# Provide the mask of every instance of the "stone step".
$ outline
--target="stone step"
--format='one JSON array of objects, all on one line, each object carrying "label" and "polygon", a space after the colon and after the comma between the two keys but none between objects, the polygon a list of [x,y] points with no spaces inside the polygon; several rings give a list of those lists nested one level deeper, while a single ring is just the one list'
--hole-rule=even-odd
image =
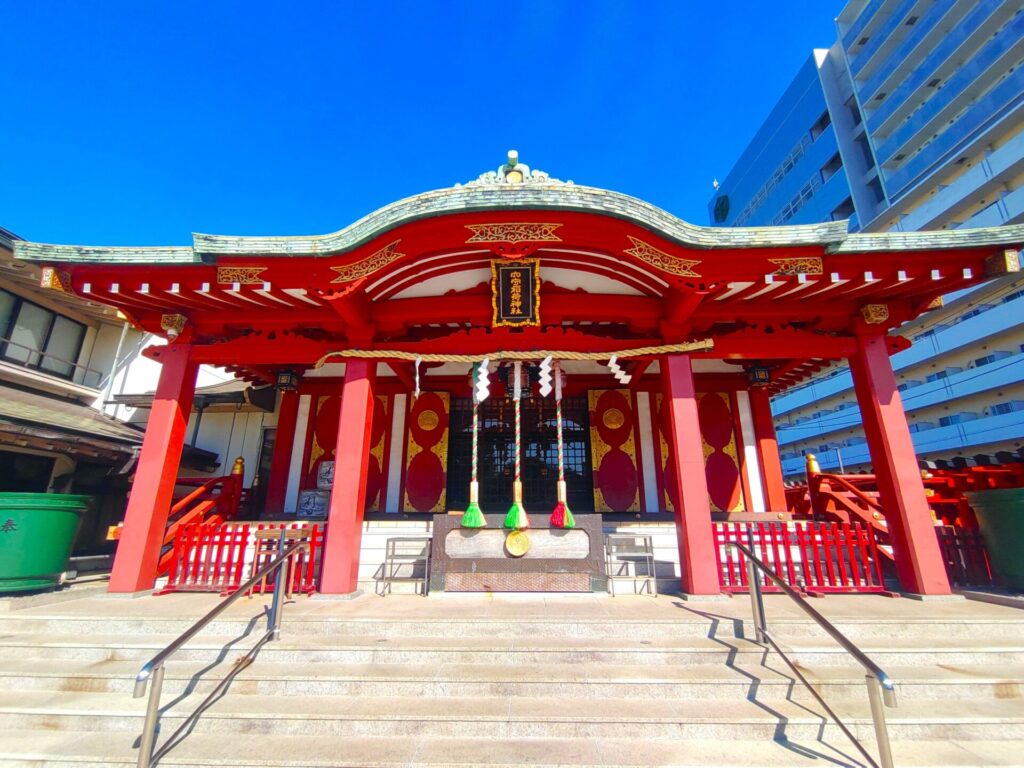
[{"label": "stone step", "polygon": [[[479,638],[300,636],[285,631],[280,641],[268,643],[260,653],[261,662],[304,664],[308,663],[391,664],[414,663],[433,665],[451,663],[498,665],[559,664],[633,664],[686,666],[696,664],[722,663],[727,654],[760,659],[765,649],[749,640],[700,637],[675,639],[639,640],[596,638],[537,638],[531,639]],[[861,643],[862,649],[882,667],[944,665],[958,667],[969,665],[1024,665],[1024,635],[1015,642],[936,638],[928,641],[904,637]],[[39,635],[0,635],[0,660],[61,659],[136,661],[140,666],[174,638],[170,635],[111,636]],[[782,643],[804,667],[849,666],[849,656],[830,639],[800,639]],[[174,656],[177,661],[213,661],[226,646],[244,653],[257,637],[201,635],[196,638]]]},{"label": "stone step", "polygon": [[[784,696],[792,686],[791,698],[810,702],[813,696],[773,659],[764,667],[754,658],[724,664],[652,667],[637,665],[490,665],[449,663],[440,665],[404,664],[272,663],[261,659],[238,675],[230,689],[232,695],[331,696],[480,697],[532,697],[557,696],[574,701],[598,698],[649,699],[742,699],[753,693]],[[981,698],[1020,700],[1024,697],[1024,667],[974,665],[962,667],[894,667],[886,671],[897,681],[900,701]],[[131,694],[140,664],[128,661],[24,660],[0,662],[0,688],[11,691],[69,691]],[[163,690],[171,698],[186,690],[207,693],[228,673],[237,654],[231,654],[216,664],[194,661],[168,661]],[[865,696],[864,673],[852,666],[801,670],[826,699]]]},{"label": "stone step", "polygon": [[[532,616],[527,608],[520,615],[506,607],[507,616],[476,619],[462,614],[455,599],[445,603],[457,607],[451,617],[426,619],[386,618],[350,618],[327,615],[311,615],[309,611],[290,615],[285,607],[284,627],[290,634],[368,637],[534,638],[598,638],[612,636],[625,640],[703,637],[709,634],[723,638],[752,636],[750,620],[704,618],[681,612],[679,621],[665,620],[664,602],[675,598],[660,596],[656,598],[630,597],[627,611],[616,611],[613,628],[610,618],[575,618],[571,612],[552,618],[549,612]],[[1024,637],[1024,614],[1018,618],[978,620],[910,619],[903,621],[864,619],[841,619],[833,623],[855,643],[903,637],[950,640],[957,639],[1013,640]],[[177,635],[188,628],[203,612],[195,608],[186,616],[155,615],[142,617],[108,616],[102,619],[72,615],[19,615],[15,612],[2,615],[0,634],[66,634]],[[824,637],[823,630],[811,620],[770,619],[770,630],[781,639]],[[243,603],[242,615],[217,619],[207,627],[211,634],[229,635],[243,632],[259,613],[261,603]],[[414,600],[413,596],[399,596],[394,600]]]},{"label": "stone step", "polygon": [[[564,766],[568,767],[615,766],[622,768],[669,766],[692,768],[731,766],[738,768],[778,768],[785,766],[853,765],[854,748],[843,743],[835,747],[817,740],[787,741],[690,739],[640,742],[623,738],[579,739],[490,739],[485,742],[473,737],[389,739],[350,737],[343,740],[247,734],[244,754],[233,744],[213,735],[193,734],[160,762],[164,766],[229,766],[233,768],[347,768],[356,766],[372,768],[430,768],[434,766],[507,768]],[[90,732],[47,733],[42,731],[6,737],[4,755],[0,757],[1,768],[78,768],[103,765],[136,765],[135,751],[126,743],[103,742]],[[942,741],[922,742],[895,742],[891,745],[897,765],[909,768],[969,768],[1017,765],[1016,757],[1024,752],[1023,741],[971,742]]]},{"label": "stone step", "polygon": [[[733,701],[591,699],[576,705],[561,698],[476,697],[464,698],[309,696],[284,697],[228,694],[196,721],[193,732],[236,736],[241,733],[304,736],[309,738],[363,736],[388,737],[432,736],[457,737],[471,733],[478,738],[605,738],[628,732],[633,739],[775,739],[781,734],[800,740],[819,738],[834,744],[842,738],[840,731],[812,706],[779,698]],[[146,700],[101,693],[19,691],[0,693],[0,731],[12,734],[28,729],[109,732],[109,739],[132,738],[140,731]],[[963,699],[955,701],[908,701],[886,714],[893,739],[956,740],[1024,739],[1024,708],[991,700]],[[829,702],[862,741],[874,738],[866,699],[835,699]],[[164,700],[163,733],[170,734],[200,701],[197,695],[182,699]]]},{"label": "stone step", "polygon": [[[379,739],[357,736],[338,739],[246,734],[244,751],[218,735],[193,734],[161,760],[161,766],[229,766],[233,768],[416,768],[482,766],[490,768],[553,767],[589,768],[594,766],[703,768],[707,767],[770,768],[855,764],[853,747],[843,742],[831,745],[816,739],[782,741],[729,739],[639,740],[624,738],[574,739],[481,739],[470,736],[454,737],[412,737],[405,739]],[[128,738],[116,741],[98,738],[92,732],[37,732],[6,736],[4,755],[0,757],[1,768],[78,768],[102,765],[136,765],[136,754]],[[993,765],[1010,766],[1024,750],[1024,741],[964,742],[950,741],[894,742],[892,746],[897,765],[907,768],[970,768]]]}]

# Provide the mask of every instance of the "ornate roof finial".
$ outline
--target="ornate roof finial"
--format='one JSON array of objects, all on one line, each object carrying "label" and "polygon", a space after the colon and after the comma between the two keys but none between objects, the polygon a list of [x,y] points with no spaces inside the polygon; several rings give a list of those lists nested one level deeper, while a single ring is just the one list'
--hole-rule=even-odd
[{"label": "ornate roof finial", "polygon": [[[520,162],[517,150],[512,149],[507,152],[507,162],[494,171],[490,171],[480,175],[476,180],[468,182],[465,186],[540,184],[552,184],[556,185],[573,184],[571,180],[567,182],[550,178],[547,173],[537,170],[533,170],[526,164]],[[462,185],[456,184],[456,188]]]}]

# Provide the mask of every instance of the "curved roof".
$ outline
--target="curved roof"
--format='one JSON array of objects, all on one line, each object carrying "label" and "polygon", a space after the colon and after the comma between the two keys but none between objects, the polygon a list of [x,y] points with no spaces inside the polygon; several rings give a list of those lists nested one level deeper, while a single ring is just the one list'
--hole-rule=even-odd
[{"label": "curved roof", "polygon": [[809,225],[742,228],[709,227],[691,224],[645,201],[618,192],[544,179],[525,183],[474,182],[452,188],[426,192],[384,206],[335,233],[309,236],[233,236],[194,234],[192,247],[104,247],[44,244],[15,241],[15,257],[32,261],[170,264],[184,264],[216,261],[219,256],[259,255],[289,257],[331,256],[345,253],[400,226],[422,219],[452,214],[501,210],[566,211],[601,215],[631,222],[690,249],[774,248],[817,245],[827,252],[844,253],[902,250],[926,250],[992,245],[1017,245],[1024,242],[1024,224],[980,229],[906,233],[848,234],[846,220]]}]

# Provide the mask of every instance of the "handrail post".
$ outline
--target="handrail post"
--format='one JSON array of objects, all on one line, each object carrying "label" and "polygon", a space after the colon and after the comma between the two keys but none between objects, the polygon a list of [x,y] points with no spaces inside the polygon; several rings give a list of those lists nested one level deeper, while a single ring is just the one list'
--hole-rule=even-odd
[{"label": "handrail post", "polygon": [[[283,575],[289,561],[283,561],[276,570],[274,582],[274,588],[270,613],[268,617],[268,630],[272,631],[271,640],[278,640],[280,635],[281,615],[283,605],[282,596],[283,587],[285,581]],[[284,554],[286,541],[286,529],[282,526],[279,542],[278,557]]]},{"label": "handrail post", "polygon": [[747,557],[747,569],[752,611],[755,633],[755,639],[758,643],[765,644],[766,621],[762,591],[756,566],[751,559]]},{"label": "handrail post", "polygon": [[[767,628],[765,610],[760,580],[756,564],[751,557],[746,557],[748,581],[752,608],[752,616],[754,624],[756,642],[763,644],[766,642],[765,636]],[[752,525],[746,529],[749,550],[754,552],[754,537]]]},{"label": "handrail post", "polygon": [[147,706],[143,730],[140,739],[139,755],[137,764],[138,768],[149,768],[155,742],[161,692],[165,669],[164,664],[160,662],[153,671],[150,686],[150,693]]},{"label": "handrail post", "polygon": [[[872,674],[866,674],[866,682],[879,755],[880,764],[882,768],[893,768],[894,766],[884,711],[882,685],[876,676]],[[895,692],[890,688],[886,689],[887,699],[892,697],[893,701],[889,706],[895,706]]]}]

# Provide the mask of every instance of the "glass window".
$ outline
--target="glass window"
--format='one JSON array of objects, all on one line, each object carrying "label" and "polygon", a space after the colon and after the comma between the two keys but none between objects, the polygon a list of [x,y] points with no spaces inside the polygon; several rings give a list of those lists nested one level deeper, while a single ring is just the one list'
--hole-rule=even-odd
[{"label": "glass window", "polygon": [[6,338],[9,328],[11,319],[14,313],[14,308],[16,303],[16,299],[14,295],[6,291],[0,290],[0,338]]},{"label": "glass window", "polygon": [[38,353],[43,350],[54,315],[41,307],[23,301],[18,309],[16,318],[10,336],[10,343],[6,351],[6,356],[10,359],[33,367],[38,365],[40,357]]},{"label": "glass window", "polygon": [[85,327],[78,323],[58,315],[55,319],[40,367],[43,370],[65,377],[71,377],[74,372],[74,365],[77,361],[85,333]]},{"label": "glass window", "polygon": [[48,310],[5,291],[0,291],[0,356],[4,359],[69,379],[73,377],[86,332],[86,326]]}]

